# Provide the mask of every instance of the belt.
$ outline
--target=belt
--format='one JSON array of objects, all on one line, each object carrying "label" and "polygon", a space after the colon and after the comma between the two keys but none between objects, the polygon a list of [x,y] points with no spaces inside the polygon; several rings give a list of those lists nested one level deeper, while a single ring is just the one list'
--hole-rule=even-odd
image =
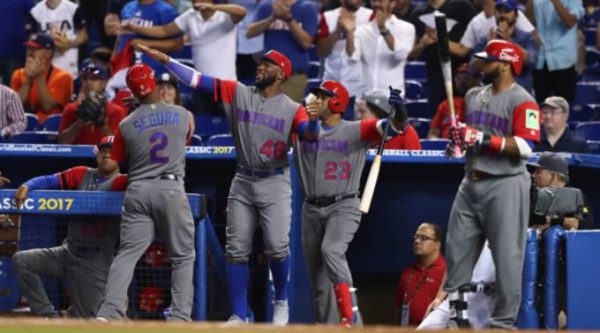
[{"label": "belt", "polygon": [[251,177],[258,178],[264,178],[279,175],[283,175],[284,173],[284,168],[257,169],[249,168],[239,165],[237,165],[236,168],[237,173]]},{"label": "belt", "polygon": [[473,181],[482,180],[499,177],[499,176],[476,170],[472,170],[468,172],[467,173],[468,179]]},{"label": "belt", "polygon": [[306,70],[302,69],[297,69],[299,70],[294,70],[292,71],[292,75],[297,75],[306,74]]},{"label": "belt", "polygon": [[305,198],[305,202],[313,206],[320,207],[326,207],[331,205],[339,201],[351,198],[358,198],[358,193],[350,193],[352,194],[348,194],[328,197],[321,197]]},{"label": "belt", "polygon": [[173,174],[162,174],[158,177],[162,180],[169,180],[178,181],[182,178],[181,177]]},{"label": "belt", "polygon": [[483,284],[479,283],[481,284],[469,284],[461,286],[459,289],[460,292],[475,292],[473,293],[479,292],[483,292],[487,294],[492,293],[495,289],[495,283]]}]

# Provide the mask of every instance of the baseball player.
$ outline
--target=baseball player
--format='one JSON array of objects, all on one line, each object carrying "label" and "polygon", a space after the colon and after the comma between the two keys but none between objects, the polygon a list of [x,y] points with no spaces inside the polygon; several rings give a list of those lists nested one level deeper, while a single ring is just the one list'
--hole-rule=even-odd
[{"label": "baseball player", "polygon": [[114,137],[113,158],[119,162],[127,162],[129,182],[126,190],[121,219],[121,236],[119,250],[111,266],[103,302],[97,316],[98,320],[119,319],[126,315],[127,303],[127,290],[132,278],[136,263],[154,239],[156,229],[167,245],[172,266],[171,289],[171,314],[166,320],[179,321],[190,321],[193,298],[193,265],[195,257],[194,238],[194,223],[189,203],[184,189],[185,161],[185,144],[194,132],[193,116],[190,112],[178,106],[161,103],[153,71],[147,64],[136,64],[129,69],[126,76],[127,85],[135,97],[140,101],[141,105],[121,122]]},{"label": "baseball player", "polygon": [[291,62],[285,55],[273,50],[263,55],[257,69],[255,86],[247,86],[239,82],[218,79],[205,75],[179,63],[161,52],[141,46],[140,50],[163,62],[168,69],[185,84],[195,89],[210,93],[223,104],[235,142],[237,161],[236,173],[229,192],[227,212],[226,247],[228,282],[234,312],[228,324],[243,324],[246,317],[249,274],[248,260],[251,253],[253,236],[257,226],[261,227],[275,290],[273,324],[284,325],[288,323],[287,283],[289,268],[289,233],[291,225],[291,191],[288,155],[290,137],[293,132],[303,140],[314,140],[316,136],[317,119],[315,114],[310,121],[305,108],[282,93],[281,87],[292,74]]},{"label": "baseball player", "polygon": [[492,256],[496,265],[496,302],[490,322],[491,327],[512,329],[517,317],[521,295],[521,275],[524,257],[524,249],[530,202],[529,191],[531,179],[526,167],[527,159],[531,153],[534,142],[538,142],[540,137],[540,111],[532,96],[514,80],[520,74],[523,63],[523,55],[517,45],[501,40],[491,40],[483,51],[474,55],[483,61],[482,80],[487,85],[470,89],[465,97],[466,105],[465,122],[452,129],[449,150],[457,146],[466,151],[465,175],[460,186],[451,211],[447,239],[446,255],[448,271],[444,289],[449,295],[450,312],[457,315],[451,318],[451,325],[468,326],[467,310],[462,307],[464,299],[461,287],[469,284],[474,267],[485,240],[489,240]]},{"label": "baseball player", "polygon": [[[101,301],[109,270],[119,239],[119,220],[102,217],[97,218],[80,218],[69,221],[67,237],[62,245],[53,248],[33,249],[15,253],[13,258],[18,280],[24,295],[27,299],[33,314],[46,317],[58,317],[58,313],[50,302],[44,289],[40,275],[66,278],[72,306],[67,310],[70,317],[94,318]],[[19,187],[15,193],[16,204],[19,208],[27,198],[29,191],[45,189],[96,191],[124,191],[128,176],[119,174],[119,166],[111,157],[112,136],[103,138],[96,148],[96,156],[97,168],[78,166],[55,174],[37,177],[29,180]]]},{"label": "baseball player", "polygon": [[[359,318],[357,301],[352,289],[352,276],[345,257],[345,253],[359,226],[361,215],[359,211],[359,187],[367,150],[373,142],[380,143],[387,120],[371,119],[359,121],[347,121],[341,119],[349,99],[349,94],[345,87],[337,81],[327,80],[312,91],[317,100],[307,102],[307,110],[310,115],[319,114],[318,141],[297,140],[294,149],[295,158],[305,196],[302,213],[302,244],[310,282],[314,291],[314,301],[317,323],[340,323],[345,326],[353,326]],[[391,137],[402,133],[408,124],[406,110],[403,105],[399,90],[391,90],[389,103],[395,107],[396,111],[387,136]],[[339,313],[339,321],[329,311],[331,302],[330,297],[333,284]]]}]

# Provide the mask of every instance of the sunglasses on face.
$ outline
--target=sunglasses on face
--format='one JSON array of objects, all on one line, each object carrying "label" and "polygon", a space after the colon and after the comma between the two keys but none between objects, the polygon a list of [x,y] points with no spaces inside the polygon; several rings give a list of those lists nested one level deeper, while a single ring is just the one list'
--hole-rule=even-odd
[{"label": "sunglasses on face", "polygon": [[416,234],[413,236],[414,240],[419,240],[423,242],[428,240],[435,241],[435,238],[422,234]]}]

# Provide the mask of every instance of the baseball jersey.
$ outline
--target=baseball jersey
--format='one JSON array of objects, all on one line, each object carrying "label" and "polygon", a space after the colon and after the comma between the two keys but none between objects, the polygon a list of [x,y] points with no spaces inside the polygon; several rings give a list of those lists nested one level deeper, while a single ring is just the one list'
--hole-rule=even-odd
[{"label": "baseball jersey", "polygon": [[308,120],[308,116],[304,107],[290,99],[287,95],[282,93],[268,98],[263,96],[256,87],[250,86],[234,81],[227,81],[216,79],[216,97],[218,101],[222,101],[229,124],[235,142],[237,163],[242,166],[254,169],[266,169],[286,167],[289,165],[288,156],[289,144],[291,133],[296,132],[299,124]]},{"label": "baseball jersey", "polygon": [[[475,87],[468,91],[465,97],[466,102],[465,121],[467,125],[490,134],[502,137],[518,136],[524,139],[539,142],[540,138],[540,128],[541,120],[539,108],[534,99],[524,88],[515,83],[511,88],[496,95],[492,95],[492,86]],[[512,175],[526,172],[526,159],[495,154],[489,154],[485,152],[475,153],[471,150],[467,150],[465,167],[467,171],[476,170],[494,175]]]},{"label": "baseball jersey", "polygon": [[377,128],[377,118],[359,121],[349,121],[343,120],[333,128],[322,128],[317,141],[311,142],[296,139],[294,150],[295,158],[304,192],[307,197],[329,197],[354,193],[359,193],[360,180],[366,157],[366,152],[371,143],[382,138]]},{"label": "baseball jersey", "polygon": [[[77,32],[81,29],[85,29],[86,23],[82,13],[77,4],[66,0],[61,0],[59,4],[56,8],[50,8],[45,1],[41,1],[31,9],[30,13],[37,23],[39,31],[52,35],[53,32],[65,33],[69,40],[75,39]],[[78,78],[78,48],[71,48],[60,54],[56,52],[53,59],[53,64],[69,72],[74,78]]]},{"label": "baseball jersey", "polygon": [[[114,249],[119,239],[119,219],[112,219],[104,217],[90,217],[85,219],[71,220],[68,227],[67,242],[77,250],[77,246],[87,246],[91,245]],[[58,173],[59,183],[60,189],[65,190],[98,191],[124,191],[127,183],[127,175],[117,174],[111,177],[102,179],[98,177],[98,169],[80,166]]]},{"label": "baseball jersey", "polygon": [[128,161],[128,176],[130,182],[142,179],[157,178],[164,173],[184,177],[185,173],[185,147],[191,124],[191,114],[185,109],[176,105],[169,105],[161,102],[156,104],[143,104],[123,120],[120,124],[113,143],[112,158],[119,162]]}]

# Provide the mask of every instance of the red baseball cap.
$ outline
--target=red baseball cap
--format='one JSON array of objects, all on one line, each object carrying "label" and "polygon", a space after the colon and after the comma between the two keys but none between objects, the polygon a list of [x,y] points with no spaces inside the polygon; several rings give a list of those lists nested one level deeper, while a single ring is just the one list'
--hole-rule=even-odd
[{"label": "red baseball cap", "polygon": [[96,146],[99,149],[106,147],[112,147],[114,139],[114,136],[104,136]]},{"label": "red baseball cap", "polygon": [[290,60],[283,54],[275,50],[270,50],[263,55],[262,59],[271,62],[280,67],[283,71],[286,77],[286,79],[290,77],[292,72],[292,66]]},{"label": "red baseball cap", "polygon": [[514,71],[517,75],[520,75],[522,68],[523,59],[523,55],[521,49],[516,45],[512,43],[502,40],[495,39],[488,42],[483,52],[479,52],[474,54],[475,57],[485,60],[492,61],[498,61],[507,62],[511,64]]}]

